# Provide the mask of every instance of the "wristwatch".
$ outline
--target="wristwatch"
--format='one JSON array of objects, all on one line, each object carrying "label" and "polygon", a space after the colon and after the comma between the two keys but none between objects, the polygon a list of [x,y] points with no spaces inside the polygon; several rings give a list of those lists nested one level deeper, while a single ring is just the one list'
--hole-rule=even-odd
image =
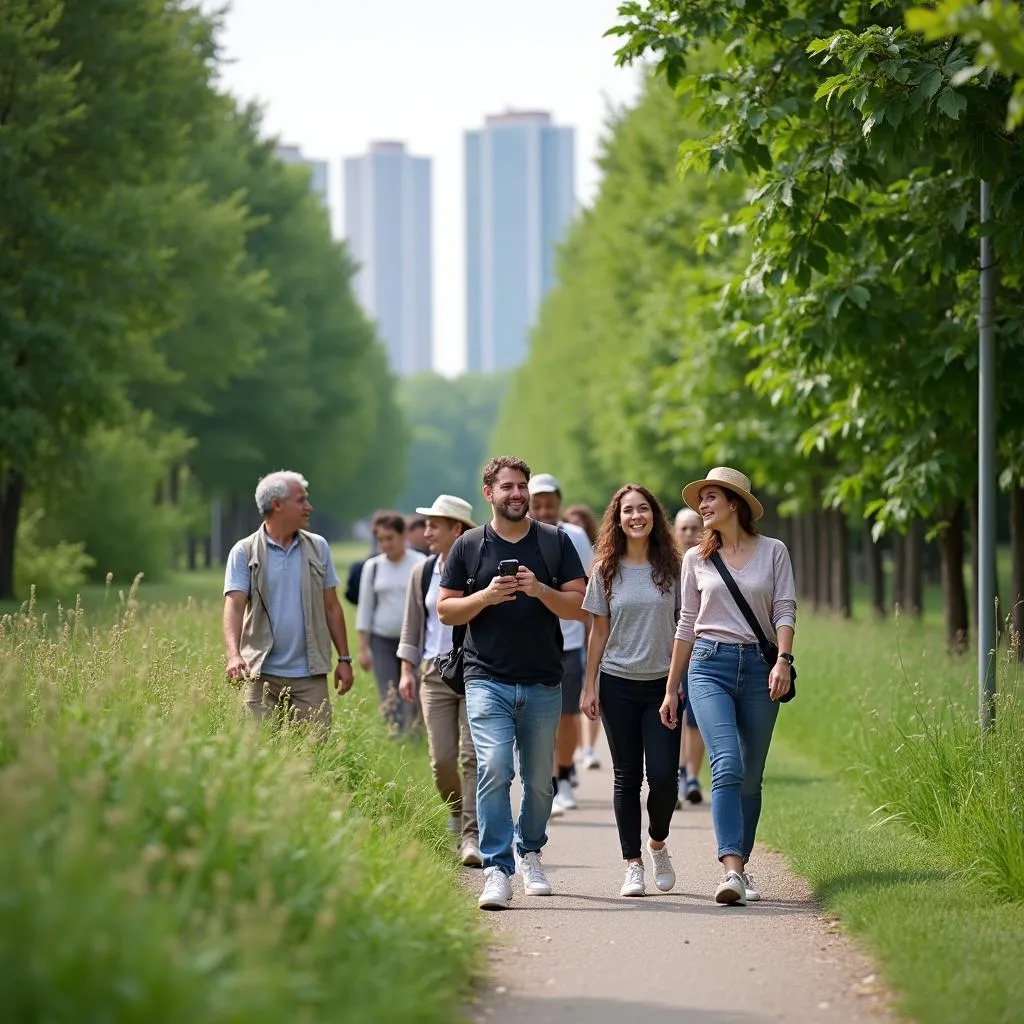
[{"label": "wristwatch", "polygon": [[353,660],[351,656],[347,655],[339,655],[337,661],[341,663],[351,664]]},{"label": "wristwatch", "polygon": [[785,652],[779,651],[779,658],[784,659],[791,667],[794,663],[794,657],[790,652]]}]

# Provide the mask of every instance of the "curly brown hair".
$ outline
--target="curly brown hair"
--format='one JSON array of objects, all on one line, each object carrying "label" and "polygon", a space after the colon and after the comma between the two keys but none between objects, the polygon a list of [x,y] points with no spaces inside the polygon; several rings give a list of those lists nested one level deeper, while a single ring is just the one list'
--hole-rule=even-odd
[{"label": "curly brown hair", "polygon": [[600,573],[606,598],[610,599],[612,582],[619,569],[620,562],[627,549],[627,538],[620,524],[621,505],[626,494],[633,491],[641,495],[651,507],[653,518],[652,529],[648,539],[648,559],[651,565],[653,581],[663,593],[669,590],[680,575],[681,557],[670,527],[667,514],[662,504],[647,488],[635,483],[627,483],[616,491],[604,513],[597,541],[595,559],[595,571]]},{"label": "curly brown hair", "polygon": [[502,469],[512,469],[523,473],[528,483],[532,472],[529,466],[524,460],[514,456],[506,455],[493,457],[484,467],[482,473],[482,481],[485,486],[493,486],[498,475]]}]

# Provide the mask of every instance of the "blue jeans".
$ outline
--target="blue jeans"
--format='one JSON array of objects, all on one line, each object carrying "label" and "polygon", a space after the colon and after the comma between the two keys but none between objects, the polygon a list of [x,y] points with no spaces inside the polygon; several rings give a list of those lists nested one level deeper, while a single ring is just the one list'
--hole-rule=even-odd
[{"label": "blue jeans", "polygon": [[[513,841],[520,855],[541,850],[547,841],[546,829],[553,798],[552,773],[557,729],[561,712],[561,686],[509,684],[486,680],[471,679],[466,681],[466,711],[478,763],[477,806],[480,846],[485,868],[497,866],[510,876],[515,872]],[[518,753],[523,794],[518,820],[513,828],[510,789],[514,774],[514,748]]]},{"label": "blue jeans", "polygon": [[779,707],[769,696],[768,678],[770,670],[756,643],[731,644],[697,639],[688,667],[687,695],[706,745],[712,776],[711,810],[718,846],[718,856],[737,855],[747,862],[753,847],[762,804],[762,782],[764,768]]}]

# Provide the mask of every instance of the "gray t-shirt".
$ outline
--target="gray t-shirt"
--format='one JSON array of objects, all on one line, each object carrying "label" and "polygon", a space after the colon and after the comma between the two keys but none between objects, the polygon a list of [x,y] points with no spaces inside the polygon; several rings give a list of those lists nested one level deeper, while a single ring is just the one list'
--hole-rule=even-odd
[{"label": "gray t-shirt", "polygon": [[627,564],[621,562],[612,582],[610,601],[606,599],[600,566],[595,562],[582,607],[591,614],[610,618],[610,630],[600,667],[607,674],[638,681],[658,679],[668,674],[680,605],[679,578],[675,579],[672,586],[664,592],[654,583],[650,564]]}]

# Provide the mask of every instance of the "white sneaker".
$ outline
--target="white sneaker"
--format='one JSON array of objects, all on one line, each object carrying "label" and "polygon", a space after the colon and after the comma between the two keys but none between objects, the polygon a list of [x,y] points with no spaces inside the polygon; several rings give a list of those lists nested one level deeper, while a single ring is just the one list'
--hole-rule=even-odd
[{"label": "white sneaker", "polygon": [[628,861],[626,867],[625,879],[619,894],[624,897],[639,897],[645,895],[645,888],[644,867],[642,861]]},{"label": "white sneaker", "polygon": [[715,900],[718,904],[743,906],[747,905],[746,887],[741,873],[731,870],[724,876],[715,893]]},{"label": "white sneaker", "polygon": [[540,896],[552,895],[552,887],[543,870],[541,862],[541,856],[539,852],[529,852],[518,859],[518,867],[524,883],[525,895]]},{"label": "white sneaker", "polygon": [[478,908],[483,909],[506,909],[510,904],[512,897],[512,889],[510,877],[500,868],[495,866],[485,869],[484,873],[485,879],[484,888],[478,900]]},{"label": "white sneaker", "polygon": [[462,843],[460,849],[460,859],[463,866],[472,867],[482,867],[483,863],[482,855],[477,841],[471,838],[467,838]]},{"label": "white sneaker", "polygon": [[659,849],[653,848],[648,840],[647,848],[652,860],[656,887],[663,892],[670,891],[676,883],[676,877],[667,845],[663,846]]},{"label": "white sneaker", "polygon": [[745,898],[747,902],[754,902],[759,901],[761,897],[754,880],[753,875],[747,872],[742,872],[745,890]]},{"label": "white sneaker", "polygon": [[549,818],[555,818],[563,816],[567,812],[561,804],[557,795],[553,799]]},{"label": "white sneaker", "polygon": [[571,783],[568,779],[559,779],[557,785],[557,791],[553,799],[553,806],[557,803],[563,811],[575,810],[578,806]]},{"label": "white sneaker", "polygon": [[582,766],[585,770],[600,769],[601,763],[593,747],[585,749],[581,760]]}]

